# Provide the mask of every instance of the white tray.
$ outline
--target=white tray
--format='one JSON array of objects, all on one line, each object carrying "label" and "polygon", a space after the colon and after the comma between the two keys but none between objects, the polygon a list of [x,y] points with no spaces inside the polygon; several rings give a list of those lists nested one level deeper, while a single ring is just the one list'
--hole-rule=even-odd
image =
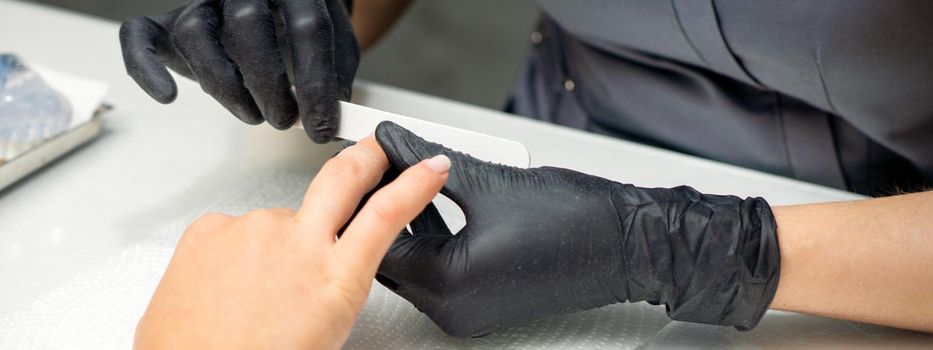
[{"label": "white tray", "polygon": [[101,116],[97,115],[84,124],[69,130],[35,147],[13,159],[0,164],[0,191],[14,183],[93,139],[99,134],[101,126]]},{"label": "white tray", "polygon": [[0,160],[0,191],[62,156],[93,139],[99,134],[101,125],[101,115],[112,108],[102,102],[109,89],[108,84],[98,81],[72,75],[27,62],[28,66],[39,74],[47,84],[71,102],[73,112],[72,119],[67,131],[42,143],[12,159]]}]

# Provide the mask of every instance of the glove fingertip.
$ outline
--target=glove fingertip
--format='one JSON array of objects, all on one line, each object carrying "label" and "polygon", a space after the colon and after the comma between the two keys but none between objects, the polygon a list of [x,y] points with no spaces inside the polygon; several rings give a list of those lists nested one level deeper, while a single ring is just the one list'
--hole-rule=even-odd
[{"label": "glove fingertip", "polygon": [[315,143],[320,144],[325,144],[333,140],[336,133],[335,128],[331,128],[326,126],[318,126],[314,128],[305,128],[306,133],[311,140]]},{"label": "glove fingertip", "polygon": [[151,82],[142,88],[153,98],[153,99],[162,104],[169,104],[175,101],[178,93],[176,84],[170,76],[167,81],[157,82],[155,83]]},{"label": "glove fingertip", "polygon": [[136,66],[132,66],[128,65],[128,73],[143,91],[156,101],[162,104],[169,104],[175,101],[178,93],[177,86],[174,80],[164,67],[148,67],[144,68]]},{"label": "glove fingertip", "polygon": [[393,134],[397,133],[406,132],[406,130],[397,124],[391,121],[386,120],[381,122],[377,125],[376,132],[377,140],[388,140]]},{"label": "glove fingertip", "polygon": [[427,158],[435,156],[439,154],[445,154],[452,158],[455,154],[441,145],[427,141],[416,134],[393,122],[389,121],[383,121],[377,127],[375,135],[378,142],[394,166],[402,168],[407,168],[416,164]]},{"label": "glove fingertip", "polygon": [[382,121],[377,126],[375,133],[375,137],[378,143],[394,166],[402,168],[407,168],[416,163],[407,162],[406,159],[414,158],[410,148],[406,147],[407,143],[403,140],[407,138],[417,138],[417,136],[393,122],[389,121]]},{"label": "glove fingertip", "polygon": [[340,109],[339,104],[335,99],[326,103],[322,102],[314,106],[313,110],[302,113],[302,123],[309,138],[314,142],[320,144],[324,144],[333,141],[336,136],[339,123],[340,113]]}]

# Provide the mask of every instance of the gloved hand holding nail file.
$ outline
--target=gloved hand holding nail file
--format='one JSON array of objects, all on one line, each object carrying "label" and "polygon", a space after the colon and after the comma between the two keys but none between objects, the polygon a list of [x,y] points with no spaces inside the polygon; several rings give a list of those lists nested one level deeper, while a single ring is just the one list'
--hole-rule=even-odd
[{"label": "gloved hand holding nail file", "polygon": [[415,305],[446,332],[456,336],[479,336],[504,327],[547,315],[585,310],[615,303],[644,301],[665,305],[671,319],[752,329],[764,315],[778,288],[780,258],[775,219],[764,199],[702,194],[689,187],[665,188],[641,188],[565,169],[549,167],[519,169],[485,162],[426,140],[391,122],[380,123],[375,135],[396,171],[401,171],[435,155],[446,154],[452,161],[449,179],[441,192],[462,207],[468,224],[454,236],[431,206],[411,224],[412,232],[402,232],[382,262],[377,280]]}]

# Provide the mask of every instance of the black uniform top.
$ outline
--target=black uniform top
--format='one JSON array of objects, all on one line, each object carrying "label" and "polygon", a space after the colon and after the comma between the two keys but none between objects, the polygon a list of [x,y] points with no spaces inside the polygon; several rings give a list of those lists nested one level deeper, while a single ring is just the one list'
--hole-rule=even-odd
[{"label": "black uniform top", "polygon": [[538,0],[546,16],[532,40],[535,44],[528,64],[507,108],[513,112],[807,181],[873,195],[920,189],[933,184],[933,1],[891,0],[800,0],[790,1],[744,0]]}]

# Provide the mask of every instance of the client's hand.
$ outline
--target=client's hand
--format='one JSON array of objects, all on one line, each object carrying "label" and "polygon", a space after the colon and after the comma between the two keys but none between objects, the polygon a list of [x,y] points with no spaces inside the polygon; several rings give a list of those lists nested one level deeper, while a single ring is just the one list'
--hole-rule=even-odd
[{"label": "client's hand", "polygon": [[[166,272],[137,328],[136,348],[211,348],[224,349],[247,348],[304,349],[337,348],[345,341],[370,289],[373,278],[386,251],[401,231],[432,199],[447,179],[449,160],[442,156],[427,160],[405,171],[395,180],[373,194],[354,217],[354,213],[362,198],[377,185],[390,164],[374,139],[368,137],[329,160],[312,182],[300,210],[278,209],[257,210],[241,217],[212,214],[204,216],[191,225],[182,237]],[[344,229],[338,242],[337,234]]]}]

